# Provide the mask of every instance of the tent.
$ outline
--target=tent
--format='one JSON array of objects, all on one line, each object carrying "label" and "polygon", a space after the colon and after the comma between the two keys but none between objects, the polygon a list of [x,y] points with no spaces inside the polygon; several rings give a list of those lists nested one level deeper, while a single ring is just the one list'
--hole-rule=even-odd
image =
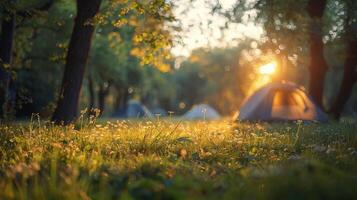
[{"label": "tent", "polygon": [[159,115],[163,117],[167,116],[167,110],[166,112],[163,108],[159,107],[156,107],[150,110],[152,114],[157,115]]},{"label": "tent", "polygon": [[132,118],[149,117],[153,117],[153,114],[143,105],[139,102],[135,100],[129,100],[125,109],[119,110],[118,111],[114,113],[113,117],[126,118]]},{"label": "tent", "polygon": [[253,94],[245,99],[240,109],[240,112],[238,116],[238,120],[257,121],[292,121],[296,120],[317,121],[323,122],[328,120],[323,111],[317,106],[307,94],[303,88],[298,86],[294,83],[282,81],[283,82],[274,82],[266,85],[259,89]]},{"label": "tent", "polygon": [[215,109],[208,105],[204,104],[201,104],[193,106],[188,112],[186,112],[182,117],[185,119],[201,119],[212,120],[219,119],[220,117],[220,115]]}]

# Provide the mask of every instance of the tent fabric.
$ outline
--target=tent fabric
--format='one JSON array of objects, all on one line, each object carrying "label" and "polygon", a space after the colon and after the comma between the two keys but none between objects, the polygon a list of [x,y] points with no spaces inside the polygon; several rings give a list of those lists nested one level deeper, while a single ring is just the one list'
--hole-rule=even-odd
[{"label": "tent fabric", "polygon": [[307,94],[304,89],[291,82],[275,82],[266,85],[259,89],[253,94],[244,100],[238,116],[238,120],[257,121],[292,121],[296,120],[313,121],[318,121],[323,122],[328,120],[325,114],[312,100]]},{"label": "tent fabric", "polygon": [[159,107],[155,107],[157,108],[154,108],[150,110],[152,114],[157,115],[159,115],[163,117],[167,116],[167,110],[166,112],[163,108]]},{"label": "tent fabric", "polygon": [[193,106],[188,112],[186,112],[182,117],[185,119],[192,119],[190,120],[196,119],[215,120],[220,118],[221,117],[219,113],[213,108],[210,106],[206,104],[201,104]]},{"label": "tent fabric", "polygon": [[143,105],[139,102],[135,100],[129,100],[125,109],[118,110],[118,111],[114,113],[113,117],[124,118],[137,118],[146,117],[150,118],[153,117],[153,114]]}]

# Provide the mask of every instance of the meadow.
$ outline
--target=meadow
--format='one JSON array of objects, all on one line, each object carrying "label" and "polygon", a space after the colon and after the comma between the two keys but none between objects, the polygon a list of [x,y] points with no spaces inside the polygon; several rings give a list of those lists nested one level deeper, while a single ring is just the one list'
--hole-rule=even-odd
[{"label": "meadow", "polygon": [[291,123],[240,123],[229,120],[211,121],[185,121],[165,119],[105,121],[100,122],[81,120],[75,126],[56,126],[48,122],[34,119],[27,123],[17,123],[0,126],[0,199],[154,199],[357,199],[357,124],[355,120],[348,120],[338,123],[328,123],[324,124],[299,122]]}]

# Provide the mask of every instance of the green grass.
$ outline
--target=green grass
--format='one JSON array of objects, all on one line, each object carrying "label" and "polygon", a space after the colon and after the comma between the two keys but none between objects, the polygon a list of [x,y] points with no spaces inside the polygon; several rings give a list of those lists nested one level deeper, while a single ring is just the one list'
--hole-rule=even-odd
[{"label": "green grass", "polygon": [[251,124],[237,123],[230,121],[207,121],[185,122],[170,120],[154,120],[150,121],[110,121],[97,124],[81,122],[76,126],[60,127],[38,121],[0,126],[0,199],[153,199],[357,199],[357,126],[355,120],[329,124],[305,124],[301,122],[289,124],[271,124],[261,123]]}]

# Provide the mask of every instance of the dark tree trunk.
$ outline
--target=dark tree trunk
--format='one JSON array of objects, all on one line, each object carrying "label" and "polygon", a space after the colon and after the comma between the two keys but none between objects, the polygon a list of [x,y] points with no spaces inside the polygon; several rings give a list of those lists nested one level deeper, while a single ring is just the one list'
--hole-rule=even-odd
[{"label": "dark tree trunk", "polygon": [[105,106],[105,96],[104,89],[101,85],[99,88],[98,95],[98,107],[100,111],[100,115],[104,112]]},{"label": "dark tree trunk", "polygon": [[344,71],[342,83],[339,92],[335,101],[331,108],[330,112],[333,116],[335,119],[339,119],[342,111],[343,111],[344,106],[348,100],[352,93],[353,87],[357,79],[357,74],[355,70],[355,66],[357,65],[357,41],[356,41],[349,43],[349,49],[344,68]]},{"label": "dark tree trunk", "polygon": [[81,88],[88,56],[91,44],[92,37],[94,30],[94,26],[89,21],[98,13],[101,2],[101,0],[77,0],[77,16],[76,16],[73,30],[69,45],[66,61],[65,69],[61,88],[56,108],[52,118],[53,121],[58,124],[68,124],[74,121],[77,117],[79,96]]},{"label": "dark tree trunk", "polygon": [[89,112],[90,112],[94,109],[95,103],[95,97],[94,84],[93,79],[91,74],[89,72],[88,77],[88,82],[89,98]]},{"label": "dark tree trunk", "polygon": [[123,97],[122,91],[120,87],[116,86],[116,95],[115,99],[114,110],[115,112],[121,109],[122,103],[121,104],[122,100],[122,95]]},{"label": "dark tree trunk", "polygon": [[326,73],[328,69],[328,66],[324,57],[323,48],[324,45],[322,39],[323,34],[322,31],[323,26],[322,23],[322,18],[326,5],[326,0],[309,0],[308,5],[308,12],[311,18],[310,30],[309,34],[310,36],[310,60],[309,73],[310,71],[309,78],[310,78],[309,83],[309,92],[311,96],[318,105],[323,109],[323,100],[324,82]]},{"label": "dark tree trunk", "polygon": [[10,63],[11,65],[14,33],[15,23],[15,14],[8,12],[4,12],[7,14],[3,18],[1,26],[2,31],[0,37],[0,93],[0,107],[1,105],[0,114],[0,119],[4,117],[9,109],[9,87],[11,79],[11,75],[9,71]]},{"label": "dark tree trunk", "polygon": [[94,83],[93,79],[92,74],[89,73],[88,76],[88,83],[89,99],[89,115],[95,115],[94,109],[95,103],[95,98]]},{"label": "dark tree trunk", "polygon": [[127,105],[127,102],[129,98],[129,95],[128,88],[124,87],[117,89],[118,93],[116,101],[116,108],[117,112],[119,110],[125,110]]},{"label": "dark tree trunk", "polygon": [[41,6],[41,7],[23,11],[8,10],[6,6],[10,7],[15,6],[16,0],[8,0],[3,2],[4,4],[3,17],[1,25],[0,44],[0,119],[5,118],[10,116],[8,115],[14,115],[16,96],[16,87],[10,71],[10,67],[12,59],[12,55],[14,39],[15,29],[16,16],[21,16],[23,20],[31,17],[33,13],[37,10],[44,11],[49,9],[53,3],[52,0]]},{"label": "dark tree trunk", "polygon": [[123,98],[122,105],[123,107],[122,108],[126,109],[129,98],[129,94],[130,96],[128,89],[129,88],[124,88],[123,91]]},{"label": "dark tree trunk", "polygon": [[104,112],[105,108],[105,101],[107,96],[108,96],[110,88],[110,84],[109,84],[106,86],[103,85],[105,84],[100,84],[98,94],[98,107],[100,111],[100,115],[101,114]]},{"label": "dark tree trunk", "polygon": [[330,112],[335,119],[339,120],[342,112],[346,103],[350,97],[352,93],[353,87],[357,80],[357,74],[356,70],[357,64],[357,38],[356,34],[357,24],[354,20],[354,13],[357,8],[357,3],[353,4],[351,0],[348,5],[347,12],[347,18],[345,23],[346,37],[347,45],[346,52],[347,56],[344,65],[344,70],[342,82],[336,99],[331,107]]},{"label": "dark tree trunk", "polygon": [[117,87],[117,94],[115,106],[115,110],[117,111],[126,109],[127,102],[129,98],[129,95],[128,88],[124,87]]}]

